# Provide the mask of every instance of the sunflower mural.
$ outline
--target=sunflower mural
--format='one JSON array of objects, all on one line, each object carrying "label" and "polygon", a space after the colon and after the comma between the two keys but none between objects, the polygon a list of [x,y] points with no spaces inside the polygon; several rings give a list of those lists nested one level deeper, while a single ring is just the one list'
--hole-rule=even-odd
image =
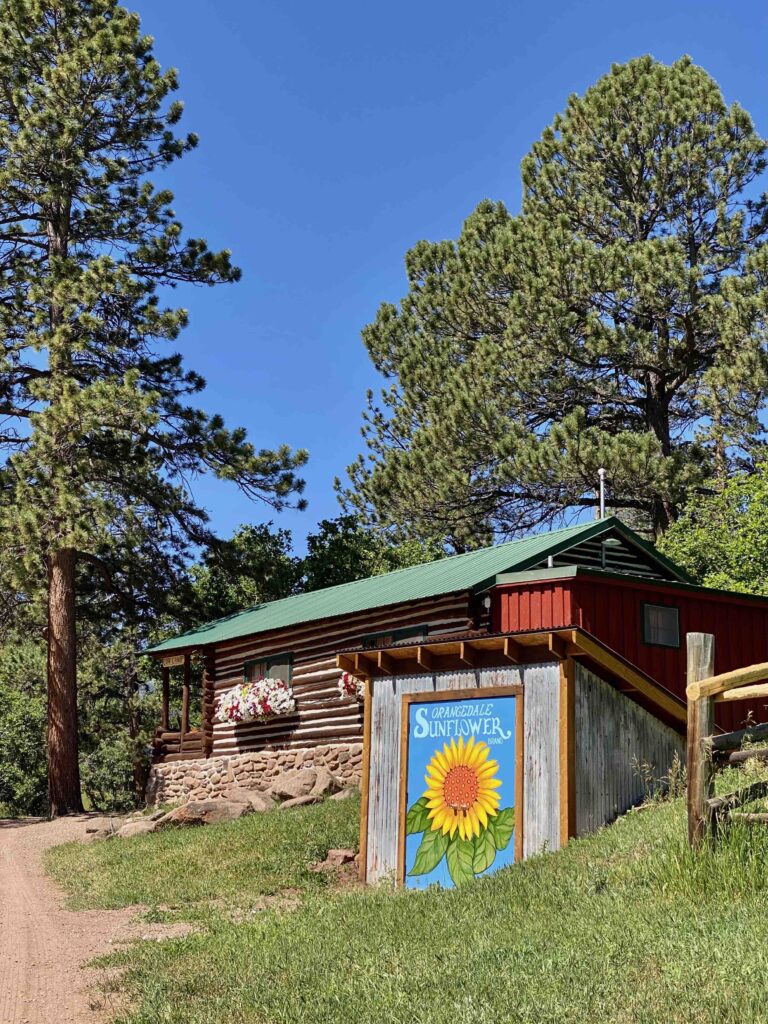
[{"label": "sunflower mural", "polygon": [[[472,735],[465,741],[464,737],[452,738],[433,751],[426,764],[423,793],[408,809],[406,817],[406,836],[422,836],[416,850],[412,839],[408,845],[412,853],[407,859],[407,876],[415,882],[419,876],[433,875],[443,863],[453,884],[459,886],[485,872],[495,863],[498,854],[509,847],[515,828],[515,807],[501,808],[502,790],[514,789],[514,777],[503,785],[498,760],[494,758],[488,743]],[[508,864],[512,850],[503,859]]]}]

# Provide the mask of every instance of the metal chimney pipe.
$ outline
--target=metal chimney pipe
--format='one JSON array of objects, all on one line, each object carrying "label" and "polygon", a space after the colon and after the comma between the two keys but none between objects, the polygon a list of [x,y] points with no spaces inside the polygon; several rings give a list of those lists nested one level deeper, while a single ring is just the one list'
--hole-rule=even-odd
[{"label": "metal chimney pipe", "polygon": [[600,512],[599,516],[600,520],[605,518],[605,482],[606,470],[601,467],[598,469],[599,481],[599,508]]}]

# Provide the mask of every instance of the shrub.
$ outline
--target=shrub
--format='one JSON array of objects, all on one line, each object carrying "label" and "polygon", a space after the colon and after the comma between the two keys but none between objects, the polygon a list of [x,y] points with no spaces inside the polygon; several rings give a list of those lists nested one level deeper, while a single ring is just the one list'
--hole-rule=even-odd
[{"label": "shrub", "polygon": [[45,750],[46,720],[46,701],[40,693],[27,693],[7,683],[0,682],[0,806],[4,816],[44,814],[47,808],[47,770]]},{"label": "shrub", "polygon": [[128,810],[136,805],[136,795],[134,791],[134,744],[126,733],[114,732],[100,740],[92,752],[81,758],[80,766],[83,791],[94,810],[113,812]]}]

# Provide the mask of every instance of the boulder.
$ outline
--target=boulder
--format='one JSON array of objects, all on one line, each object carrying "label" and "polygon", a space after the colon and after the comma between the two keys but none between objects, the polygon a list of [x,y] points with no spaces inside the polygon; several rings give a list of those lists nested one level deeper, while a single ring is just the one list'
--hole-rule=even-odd
[{"label": "boulder", "polygon": [[241,786],[235,784],[229,787],[225,794],[225,799],[232,802],[246,804],[255,812],[261,812],[273,809],[275,805],[271,797],[264,793]]},{"label": "boulder", "polygon": [[357,866],[357,856],[354,850],[346,848],[329,850],[326,859],[321,862],[316,862],[309,865],[310,870],[317,873],[326,872],[337,872],[349,865],[353,866]]},{"label": "boulder", "polygon": [[307,794],[307,795],[297,797],[284,801],[280,806],[280,810],[320,803],[324,797],[320,795]]},{"label": "boulder", "polygon": [[348,863],[354,863],[356,855],[354,849],[342,848],[340,849],[330,849],[327,854],[325,861],[323,863],[329,867],[339,867]]},{"label": "boulder", "polygon": [[338,792],[344,788],[342,782],[325,767],[320,767],[316,769],[316,777],[315,782],[310,792],[312,796],[324,796]]},{"label": "boulder", "polygon": [[351,798],[358,792],[357,787],[347,787],[335,793],[329,798],[335,801],[342,801]]},{"label": "boulder", "polygon": [[191,801],[171,811],[155,823],[156,827],[164,827],[171,826],[180,827],[215,824],[223,823],[236,820],[253,812],[249,803],[221,799],[211,800]]},{"label": "boulder", "polygon": [[116,835],[116,829],[114,829],[110,826],[95,828],[87,828],[84,840],[86,842],[111,838]]},{"label": "boulder", "polygon": [[135,820],[127,822],[119,828],[115,834],[119,838],[129,838],[149,834],[155,831],[157,827],[157,822],[149,820],[147,817],[140,820]]},{"label": "boulder", "polygon": [[290,801],[309,795],[313,790],[317,781],[318,771],[312,767],[305,769],[294,769],[286,771],[277,777],[268,791],[271,796],[277,799]]}]

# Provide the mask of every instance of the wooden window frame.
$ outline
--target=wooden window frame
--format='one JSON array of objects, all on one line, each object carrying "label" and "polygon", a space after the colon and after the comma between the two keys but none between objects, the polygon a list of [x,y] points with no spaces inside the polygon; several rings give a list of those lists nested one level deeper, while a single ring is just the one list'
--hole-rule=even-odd
[{"label": "wooden window frame", "polygon": [[293,653],[289,651],[273,655],[269,655],[264,657],[250,659],[244,662],[243,675],[243,682],[249,682],[249,668],[254,665],[258,665],[262,666],[261,675],[266,675],[271,665],[281,662],[288,665],[288,678],[283,681],[289,684],[292,682],[293,660]]},{"label": "wooden window frame", "polygon": [[[679,650],[681,645],[680,610],[678,606],[661,604],[651,601],[643,601],[641,604],[641,637],[643,644],[647,646],[671,650]],[[677,643],[661,643],[648,639],[647,632],[646,612],[648,608],[656,608],[675,613],[677,630]]]},{"label": "wooden window frame", "polygon": [[361,637],[360,646],[363,650],[375,650],[379,649],[375,643],[368,646],[368,642],[374,641],[378,638],[392,637],[391,642],[381,647],[390,646],[404,640],[413,638],[426,639],[429,634],[429,626],[425,624],[412,626],[402,627],[396,629],[384,630],[374,633],[366,634]]}]

